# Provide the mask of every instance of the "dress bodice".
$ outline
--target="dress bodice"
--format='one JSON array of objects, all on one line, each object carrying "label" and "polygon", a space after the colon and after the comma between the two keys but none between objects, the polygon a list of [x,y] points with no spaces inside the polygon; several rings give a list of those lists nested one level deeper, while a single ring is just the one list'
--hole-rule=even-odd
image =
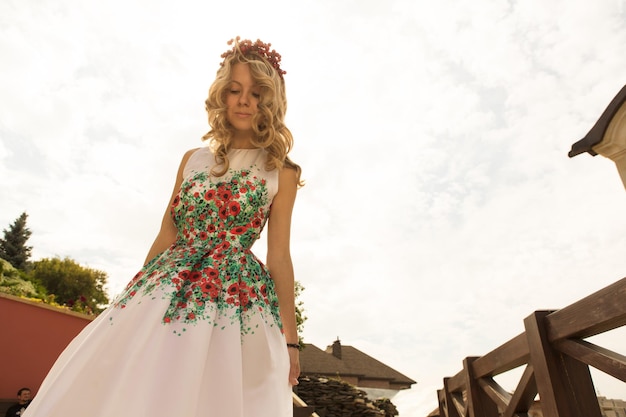
[{"label": "dress bodice", "polygon": [[234,149],[229,152],[229,169],[224,175],[217,177],[210,173],[218,165],[213,154],[209,148],[200,148],[191,155],[183,170],[183,181],[180,189],[172,204],[171,212],[178,229],[178,240],[195,247],[202,246],[204,251],[218,250],[222,252],[232,247],[249,249],[260,234],[267,220],[271,203],[278,189],[278,170],[266,171],[265,164],[267,155],[263,149]]}]

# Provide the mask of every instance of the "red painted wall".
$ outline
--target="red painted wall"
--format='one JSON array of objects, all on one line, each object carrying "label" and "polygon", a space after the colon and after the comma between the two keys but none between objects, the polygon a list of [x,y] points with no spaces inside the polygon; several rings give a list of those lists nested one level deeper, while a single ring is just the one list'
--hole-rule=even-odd
[{"label": "red painted wall", "polygon": [[15,399],[17,390],[23,387],[29,387],[35,394],[47,373],[58,356],[71,340],[91,321],[93,317],[69,311],[43,304],[0,293],[0,399]]}]

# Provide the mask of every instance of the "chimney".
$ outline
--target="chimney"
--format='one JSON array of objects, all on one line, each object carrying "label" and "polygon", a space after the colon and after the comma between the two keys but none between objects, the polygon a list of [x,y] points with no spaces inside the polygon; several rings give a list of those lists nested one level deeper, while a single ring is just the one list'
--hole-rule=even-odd
[{"label": "chimney", "polygon": [[341,343],[338,337],[337,340],[333,342],[332,348],[332,352],[333,356],[337,357],[338,359],[342,359],[341,347]]}]

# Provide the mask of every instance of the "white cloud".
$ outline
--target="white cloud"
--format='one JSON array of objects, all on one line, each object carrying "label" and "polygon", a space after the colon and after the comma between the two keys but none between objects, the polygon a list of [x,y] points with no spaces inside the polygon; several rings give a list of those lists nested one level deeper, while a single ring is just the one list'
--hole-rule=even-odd
[{"label": "white cloud", "polygon": [[[427,4],[399,0],[391,2],[271,2],[265,8],[243,3],[241,10],[194,0],[185,4],[112,1],[96,4],[63,1],[44,7],[33,2],[4,1],[0,8],[0,192],[3,197],[0,224],[8,225],[23,211],[28,211],[35,257],[64,255],[109,272],[111,293],[117,293],[135,273],[157,231],[183,151],[198,145],[207,128],[203,101],[228,39],[238,35],[270,41],[283,56],[289,99],[288,121],[296,140],[292,158],[303,166],[307,184],[299,193],[293,224],[293,255],[306,311],[305,339],[323,348],[338,337],[419,381],[413,389],[396,397],[402,416],[424,416],[434,408],[442,379],[461,370],[463,356],[484,354],[523,330],[523,318],[536,309],[563,307],[624,276],[625,227],[622,221],[626,196],[612,161],[587,155],[566,158],[570,145],[584,135],[623,83],[623,46],[626,34],[620,2],[573,6],[571,2],[447,1]],[[603,382],[604,395],[618,395],[610,382]]]}]

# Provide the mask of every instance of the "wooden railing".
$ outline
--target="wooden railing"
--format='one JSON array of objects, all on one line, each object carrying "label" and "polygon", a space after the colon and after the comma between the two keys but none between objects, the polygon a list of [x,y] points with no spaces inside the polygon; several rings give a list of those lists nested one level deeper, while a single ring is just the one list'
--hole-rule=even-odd
[{"label": "wooden railing", "polygon": [[[524,320],[525,332],[510,340],[496,349],[481,357],[468,357],[463,362],[463,369],[453,377],[443,378],[443,389],[437,391],[439,407],[430,413],[428,417],[504,417],[527,416],[530,408],[539,409],[544,417],[602,417],[589,368],[591,366],[626,383],[626,356],[586,341],[585,339],[626,325],[626,277],[609,286],[569,306],[555,311],[536,311]],[[525,365],[523,372],[515,390],[510,393],[495,381],[493,377]],[[538,393],[540,401],[535,400]]]}]

